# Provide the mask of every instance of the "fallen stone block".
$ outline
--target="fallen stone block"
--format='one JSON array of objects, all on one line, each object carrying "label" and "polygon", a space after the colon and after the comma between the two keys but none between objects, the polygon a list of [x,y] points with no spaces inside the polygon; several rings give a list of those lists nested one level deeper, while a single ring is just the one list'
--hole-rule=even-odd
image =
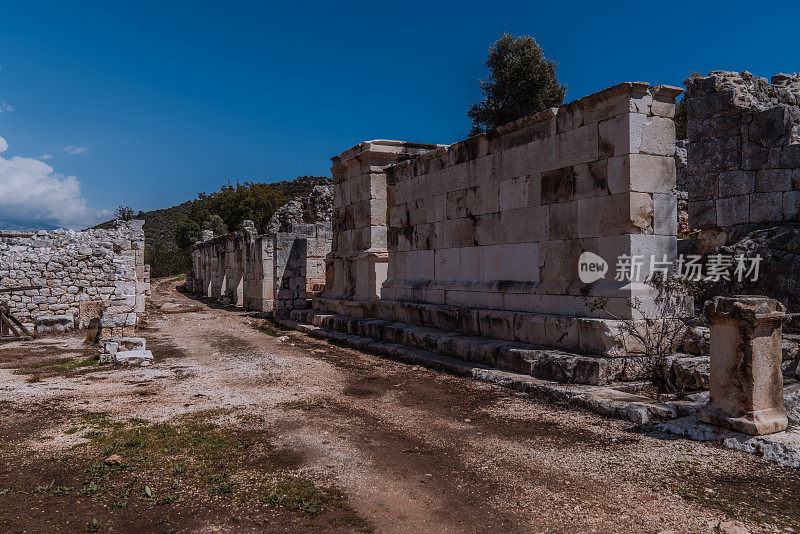
[{"label": "fallen stone block", "polygon": [[705,390],[709,388],[710,366],[710,360],[709,356],[693,356],[682,354],[674,354],[667,358],[665,362],[664,376],[665,382],[670,390],[682,392],[684,391]]},{"label": "fallen stone block", "polygon": [[99,360],[101,364],[108,363],[115,363],[115,355],[121,351],[144,351],[146,347],[146,342],[145,338],[137,337],[112,337],[108,338],[102,338],[99,340],[100,350],[100,355]]},{"label": "fallen stone block", "polygon": [[135,350],[131,351],[119,351],[114,356],[114,363],[118,365],[134,365],[147,366],[153,361],[153,354],[148,350]]}]

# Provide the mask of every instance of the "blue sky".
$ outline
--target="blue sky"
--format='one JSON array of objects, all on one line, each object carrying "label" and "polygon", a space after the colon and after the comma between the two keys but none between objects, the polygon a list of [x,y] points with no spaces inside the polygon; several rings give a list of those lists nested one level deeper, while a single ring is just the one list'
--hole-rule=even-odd
[{"label": "blue sky", "polygon": [[0,218],[79,226],[102,218],[121,203],[143,211],[170,206],[218,188],[229,179],[273,181],[329,173],[329,158],[362,140],[380,137],[447,144],[464,138],[470,125],[464,111],[480,96],[477,80],[484,75],[486,50],[504,31],[534,36],[549,56],[559,61],[559,75],[572,100],[624,80],[680,84],[690,71],[747,70],[763,76],[800,69],[796,40],[800,9],[795,2],[770,2],[768,8],[754,8],[752,2],[476,2],[444,3],[422,2],[178,2],[127,2],[5,1],[0,9],[0,133],[8,147],[2,154],[6,184],[0,177]]}]

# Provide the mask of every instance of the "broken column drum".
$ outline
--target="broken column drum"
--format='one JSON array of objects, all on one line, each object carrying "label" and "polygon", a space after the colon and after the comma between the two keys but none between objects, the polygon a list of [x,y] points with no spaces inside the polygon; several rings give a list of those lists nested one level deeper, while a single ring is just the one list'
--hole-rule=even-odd
[{"label": "broken column drum", "polygon": [[787,415],[783,404],[782,377],[780,369],[781,357],[781,320],[785,315],[785,308],[776,300],[759,296],[737,296],[733,297],[718,297],[706,303],[704,312],[709,321],[711,334],[710,345],[711,356],[710,401],[698,413],[697,417],[701,421],[754,435],[762,435],[781,431],[787,428]]}]

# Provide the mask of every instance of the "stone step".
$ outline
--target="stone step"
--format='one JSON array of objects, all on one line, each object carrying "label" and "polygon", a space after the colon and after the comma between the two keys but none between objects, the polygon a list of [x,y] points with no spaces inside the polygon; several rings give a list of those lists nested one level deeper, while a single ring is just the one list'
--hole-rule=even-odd
[{"label": "stone step", "polygon": [[651,379],[655,368],[655,358],[646,356],[636,356],[613,358],[589,354],[582,354],[517,342],[464,334],[379,319],[360,319],[308,309],[291,311],[290,318],[295,321],[331,330],[384,342],[395,343],[470,362],[492,366],[564,383],[598,385]]},{"label": "stone step", "polygon": [[522,392],[540,395],[551,400],[580,406],[602,415],[626,419],[641,426],[678,417],[694,414],[698,406],[707,400],[707,395],[699,399],[690,396],[686,400],[661,402],[635,393],[623,391],[616,387],[575,384],[564,384],[486,365],[474,363],[403,345],[340,332],[290,319],[277,319],[279,324],[317,338],[404,363],[417,365],[479,380]]}]

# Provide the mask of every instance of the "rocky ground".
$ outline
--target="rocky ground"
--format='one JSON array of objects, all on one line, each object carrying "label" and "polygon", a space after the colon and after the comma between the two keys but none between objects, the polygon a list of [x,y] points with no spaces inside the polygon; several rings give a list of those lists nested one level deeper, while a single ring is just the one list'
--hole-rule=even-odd
[{"label": "rocky ground", "polygon": [[157,359],[150,367],[115,368],[95,364],[94,349],[75,336],[0,345],[0,529],[5,532],[97,531],[122,532],[376,531],[469,532],[700,532],[787,531],[800,528],[800,471],[773,466],[755,457],[708,444],[679,440],[569,406],[560,406],[502,388],[378,358],[278,329],[255,315],[183,296],[175,290],[176,281],[155,284],[153,303],[141,332]]}]

